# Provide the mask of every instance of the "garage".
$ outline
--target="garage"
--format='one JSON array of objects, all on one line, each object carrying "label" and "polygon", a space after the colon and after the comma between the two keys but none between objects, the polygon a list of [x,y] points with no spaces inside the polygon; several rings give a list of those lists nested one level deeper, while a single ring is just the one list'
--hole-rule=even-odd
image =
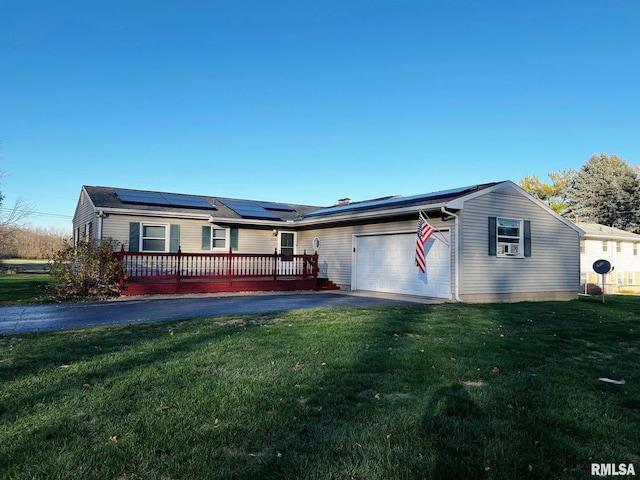
[{"label": "garage", "polygon": [[450,298],[451,292],[449,231],[439,231],[434,234],[425,245],[427,271],[423,274],[415,264],[415,254],[416,236],[415,232],[355,236],[354,240],[355,252],[354,266],[355,290],[363,290],[424,296],[442,298]]}]

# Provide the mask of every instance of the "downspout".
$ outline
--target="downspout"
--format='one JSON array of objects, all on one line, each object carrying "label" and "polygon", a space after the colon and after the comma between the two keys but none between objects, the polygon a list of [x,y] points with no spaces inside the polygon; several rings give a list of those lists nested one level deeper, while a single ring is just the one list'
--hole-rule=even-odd
[{"label": "downspout", "polygon": [[455,220],[454,229],[454,290],[455,300],[460,303],[462,303],[462,300],[459,295],[459,228],[459,217],[454,213],[446,210],[445,206],[441,206],[441,212],[447,215],[453,216]]},{"label": "downspout", "polygon": [[104,213],[101,209],[97,214],[98,219],[98,240],[102,242],[103,223]]}]

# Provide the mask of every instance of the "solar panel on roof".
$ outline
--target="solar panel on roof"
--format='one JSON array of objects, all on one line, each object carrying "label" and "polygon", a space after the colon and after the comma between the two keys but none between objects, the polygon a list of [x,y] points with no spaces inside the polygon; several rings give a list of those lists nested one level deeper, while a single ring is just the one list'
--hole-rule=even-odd
[{"label": "solar panel on roof", "polygon": [[188,195],[179,195],[175,194],[163,193],[162,196],[168,201],[171,206],[179,206],[191,208],[195,208],[216,209],[216,207],[200,197]]},{"label": "solar panel on roof", "polygon": [[406,197],[395,197],[384,199],[371,201],[367,201],[317,210],[303,216],[308,217],[326,215],[336,213],[363,210],[379,207],[384,207],[397,206],[410,203],[431,201],[440,198],[456,195],[471,189],[475,187],[463,187],[459,188],[412,196]]},{"label": "solar panel on roof", "polygon": [[238,200],[220,199],[221,202],[244,218],[261,219],[276,220],[280,220],[280,218],[259,205],[255,202]]},{"label": "solar panel on roof", "polygon": [[294,212],[295,210],[290,206],[285,204],[270,202],[263,202],[259,201],[261,202],[253,202],[255,203],[263,208],[268,210],[288,212]]},{"label": "solar panel on roof", "polygon": [[201,197],[163,193],[122,190],[115,190],[115,192],[123,203],[127,203],[149,205],[156,205],[180,207],[210,209],[217,209],[212,205]]},{"label": "solar panel on roof", "polygon": [[115,190],[115,192],[122,202],[127,203],[143,204],[158,205],[169,205],[169,202],[158,193],[152,192],[129,191],[125,190]]}]

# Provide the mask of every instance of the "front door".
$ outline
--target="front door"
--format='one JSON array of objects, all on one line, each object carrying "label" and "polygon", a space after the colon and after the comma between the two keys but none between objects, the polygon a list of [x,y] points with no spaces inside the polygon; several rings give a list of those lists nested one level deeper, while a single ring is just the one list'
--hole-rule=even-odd
[{"label": "front door", "polygon": [[285,255],[295,255],[295,232],[279,232],[278,249],[278,253]]},{"label": "front door", "polygon": [[293,258],[295,251],[296,232],[284,232],[280,231],[278,234],[278,253],[283,256],[278,260],[278,275],[295,275],[296,263]]}]

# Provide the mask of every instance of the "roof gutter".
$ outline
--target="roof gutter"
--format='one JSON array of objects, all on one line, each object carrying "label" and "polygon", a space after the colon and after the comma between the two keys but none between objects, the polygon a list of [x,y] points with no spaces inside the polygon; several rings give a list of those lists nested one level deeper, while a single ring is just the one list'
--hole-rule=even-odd
[{"label": "roof gutter", "polygon": [[446,209],[446,206],[441,206],[440,210],[444,214],[448,215],[453,216],[455,220],[454,227],[454,289],[455,300],[459,303],[462,303],[462,300],[459,295],[459,227],[459,219],[458,215]]},{"label": "roof gutter", "polygon": [[197,214],[181,212],[167,212],[148,210],[127,209],[115,208],[109,208],[97,207],[94,208],[96,215],[100,210],[105,214],[137,215],[139,216],[166,217],[180,218],[189,219],[206,220],[210,218],[210,214]]}]

